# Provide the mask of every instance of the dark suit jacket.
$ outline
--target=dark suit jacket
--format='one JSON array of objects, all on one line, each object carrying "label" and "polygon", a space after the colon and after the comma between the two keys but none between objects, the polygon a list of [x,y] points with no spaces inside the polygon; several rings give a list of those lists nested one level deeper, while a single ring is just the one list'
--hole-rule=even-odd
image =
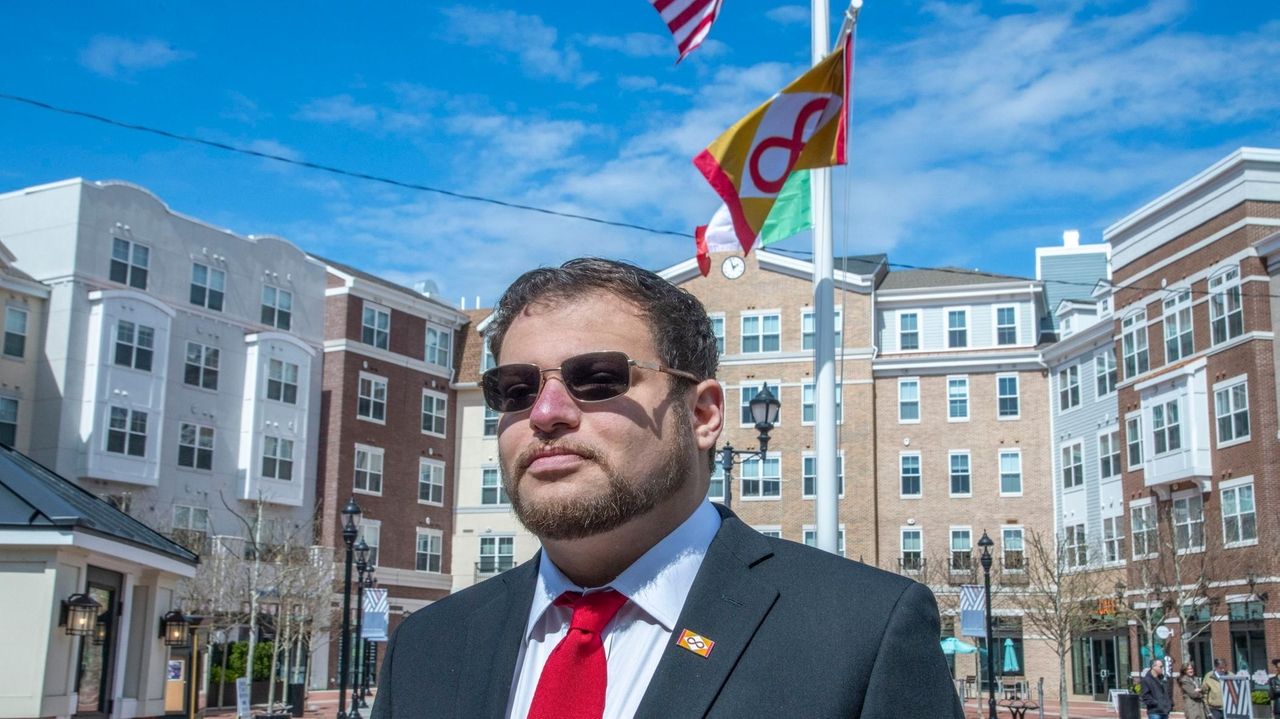
[{"label": "dark suit jacket", "polygon": [[[862,719],[961,718],[963,713],[939,644],[939,620],[935,602],[928,588],[909,579],[791,542],[763,537],[721,506],[723,524],[710,546],[636,716],[663,719],[691,717],[858,717]],[[410,616],[395,632],[383,663],[371,719],[407,719],[411,717],[451,717],[466,719],[504,716],[534,589],[538,564],[535,560],[439,601]],[[685,627],[716,642],[706,659],[674,644]]]}]

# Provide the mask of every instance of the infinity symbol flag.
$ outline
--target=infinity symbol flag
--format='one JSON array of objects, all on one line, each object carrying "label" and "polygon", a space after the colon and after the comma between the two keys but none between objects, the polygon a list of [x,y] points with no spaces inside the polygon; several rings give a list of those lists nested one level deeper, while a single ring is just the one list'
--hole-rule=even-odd
[{"label": "infinity symbol flag", "polygon": [[846,37],[835,52],[731,127],[694,158],[693,162],[727,206],[733,222],[734,232],[745,254],[750,251],[787,179],[794,170],[827,167],[845,163],[849,58],[852,54],[851,37]]}]

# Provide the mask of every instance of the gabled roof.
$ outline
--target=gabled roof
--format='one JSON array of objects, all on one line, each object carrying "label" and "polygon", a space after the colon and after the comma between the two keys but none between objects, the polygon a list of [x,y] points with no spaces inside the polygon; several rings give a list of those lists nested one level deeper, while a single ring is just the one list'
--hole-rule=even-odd
[{"label": "gabled roof", "polygon": [[380,286],[385,289],[404,294],[413,299],[435,304],[456,314],[458,310],[450,304],[437,297],[427,295],[412,288],[392,282],[386,279],[344,263],[339,262],[319,255],[309,254],[312,258],[340,272]]},{"label": "gabled roof", "polygon": [[943,268],[894,270],[889,272],[879,286],[879,290],[918,289],[927,289],[969,285],[1001,284],[1011,282],[1035,282],[1030,278],[1004,275],[944,266]]},{"label": "gabled roof", "polygon": [[871,275],[887,263],[887,254],[883,253],[859,255],[834,258],[834,268],[838,271],[861,275]]},{"label": "gabled roof", "polygon": [[0,445],[0,528],[15,530],[45,530],[55,528],[77,529],[149,550],[192,565],[198,562],[197,555],[172,541],[101,499],[13,449]]}]

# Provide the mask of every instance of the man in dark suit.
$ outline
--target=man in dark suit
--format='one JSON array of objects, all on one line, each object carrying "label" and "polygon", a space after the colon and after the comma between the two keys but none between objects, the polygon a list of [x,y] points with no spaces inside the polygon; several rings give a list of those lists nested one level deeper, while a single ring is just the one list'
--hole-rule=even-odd
[{"label": "man in dark suit", "polygon": [[515,717],[581,719],[608,717],[963,717],[939,643],[939,618],[932,594],[919,583],[791,542],[764,537],[707,499],[714,448],[725,417],[723,388],[715,379],[718,357],[714,333],[700,301],[650,272],[619,262],[585,259],[526,273],[507,290],[496,309],[487,337],[500,364],[481,378],[487,404],[500,413],[499,443],[504,483],[517,516],[544,544],[535,560],[435,603],[409,617],[395,633],[383,663],[374,719],[418,717]]}]

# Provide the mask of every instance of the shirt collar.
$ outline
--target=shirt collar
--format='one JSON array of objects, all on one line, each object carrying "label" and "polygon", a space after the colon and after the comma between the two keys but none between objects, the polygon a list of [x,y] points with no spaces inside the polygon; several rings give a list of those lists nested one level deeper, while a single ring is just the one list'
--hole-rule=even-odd
[{"label": "shirt collar", "polygon": [[[684,522],[660,541],[606,586],[623,594],[669,631],[673,630],[686,598],[711,542],[720,528],[721,518],[710,502],[704,500]],[[567,578],[544,552],[541,552],[534,596],[526,629],[526,638],[531,636],[536,625],[555,600],[566,591],[592,592],[606,587],[586,588],[580,587]]]}]

